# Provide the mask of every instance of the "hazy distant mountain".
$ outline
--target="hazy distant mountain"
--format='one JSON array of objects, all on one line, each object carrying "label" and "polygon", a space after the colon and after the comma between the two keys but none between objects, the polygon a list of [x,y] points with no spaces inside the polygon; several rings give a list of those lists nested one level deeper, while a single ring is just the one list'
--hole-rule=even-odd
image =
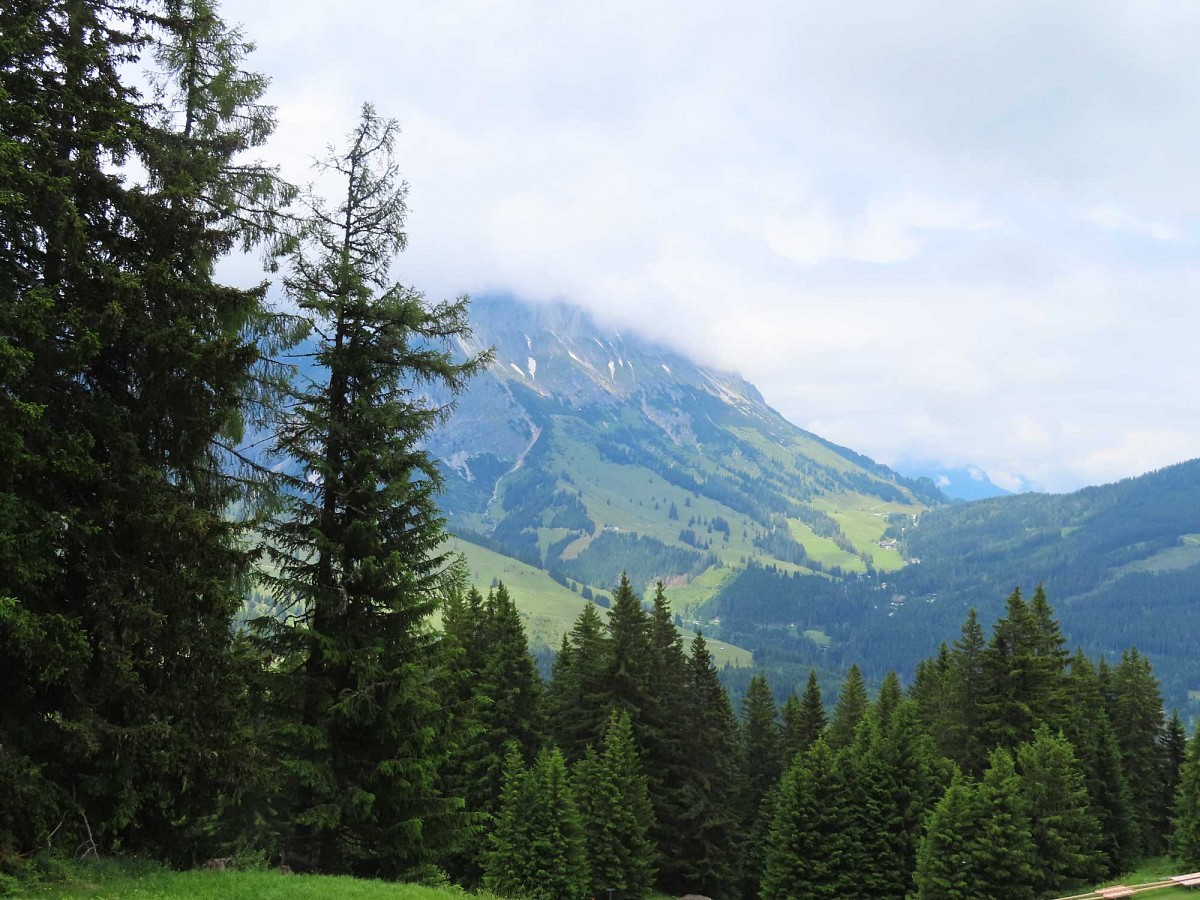
[{"label": "hazy distant mountain", "polygon": [[927,478],[933,482],[943,494],[950,498],[958,500],[976,500],[1009,495],[1014,493],[992,482],[987,472],[977,466],[955,467],[945,467],[926,462],[915,462],[898,465],[897,468],[908,476],[916,478]]}]

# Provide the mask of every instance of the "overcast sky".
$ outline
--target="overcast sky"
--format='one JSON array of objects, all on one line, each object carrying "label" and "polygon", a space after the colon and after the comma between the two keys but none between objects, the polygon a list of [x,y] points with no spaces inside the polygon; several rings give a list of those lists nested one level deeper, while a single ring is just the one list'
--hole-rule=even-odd
[{"label": "overcast sky", "polygon": [[363,100],[401,121],[399,160],[410,186],[409,250],[394,272],[433,297],[504,290],[532,300],[564,299],[748,378],[791,421],[889,464],[980,465],[998,484],[1064,490],[1132,475],[1200,454],[1200,367],[1197,359],[1200,211],[1200,3],[840,2],[447,2],[294,0],[284,5],[238,0],[222,8],[259,46],[252,65],[270,75],[280,123],[270,151],[295,181],[307,180],[306,161],[351,128]]}]

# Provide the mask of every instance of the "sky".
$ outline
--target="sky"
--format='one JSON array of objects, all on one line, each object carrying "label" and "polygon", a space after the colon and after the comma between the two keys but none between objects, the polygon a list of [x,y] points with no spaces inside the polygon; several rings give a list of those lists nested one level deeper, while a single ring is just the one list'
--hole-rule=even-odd
[{"label": "sky", "polygon": [[258,45],[250,66],[270,75],[279,124],[267,152],[295,182],[311,180],[310,161],[351,129],[364,100],[401,123],[397,158],[409,186],[408,248],[393,273],[433,298],[504,291],[537,303],[560,299],[586,307],[607,325],[636,330],[749,380],[793,423],[903,470],[920,462],[980,467],[1003,488],[1063,491],[1138,474],[1200,455],[1200,367],[1197,360],[1200,212],[1200,68],[1194,59],[1200,4],[1181,2],[803,2],[620,0],[460,3],[294,0],[285,5],[231,0],[221,8]]}]

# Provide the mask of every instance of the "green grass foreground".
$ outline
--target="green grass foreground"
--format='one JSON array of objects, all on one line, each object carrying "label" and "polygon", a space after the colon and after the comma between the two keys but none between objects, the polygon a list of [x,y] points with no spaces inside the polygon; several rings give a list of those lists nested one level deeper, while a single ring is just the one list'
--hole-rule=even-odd
[{"label": "green grass foreground", "polygon": [[[139,900],[500,900],[488,892],[467,892],[455,887],[439,888],[341,876],[282,874],[273,870],[249,871],[173,871],[153,864],[115,860],[107,860],[93,864],[71,865],[58,874],[66,878],[60,882],[4,892],[0,885],[0,896],[44,900],[48,898],[86,898],[90,900],[123,900],[130,897]],[[653,895],[647,900],[672,900],[664,895]]]},{"label": "green grass foreground", "polygon": [[73,867],[70,877],[62,883],[46,884],[17,891],[8,896],[31,898],[87,898],[91,900],[122,900],[129,897],[144,900],[306,900],[471,900],[497,900],[490,893],[467,893],[455,888],[436,888],[341,876],[282,874],[275,871],[216,871],[198,870],[178,872],[150,865],[106,862],[90,866]]}]

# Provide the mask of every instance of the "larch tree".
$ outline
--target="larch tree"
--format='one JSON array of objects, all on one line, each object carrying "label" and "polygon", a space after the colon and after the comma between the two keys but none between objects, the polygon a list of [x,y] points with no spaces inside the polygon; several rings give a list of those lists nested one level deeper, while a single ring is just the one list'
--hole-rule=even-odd
[{"label": "larch tree", "polygon": [[297,385],[289,414],[280,424],[275,451],[301,467],[289,480],[285,515],[269,528],[270,551],[278,573],[269,583],[294,612],[287,622],[268,624],[268,645],[280,660],[277,683],[282,764],[289,775],[287,856],[296,864],[323,870],[397,875],[429,863],[457,838],[459,802],[440,795],[436,734],[442,709],[431,679],[436,641],[427,621],[449,586],[441,520],[434,501],[442,477],[421,444],[447,412],[423,393],[431,385],[455,395],[488,356],[456,357],[452,341],[469,333],[466,299],[431,304],[416,290],[390,281],[391,260],[405,245],[406,185],[399,180],[392,154],[398,127],[366,105],[345,147],[323,161],[321,171],[341,184],[342,196],[333,204],[311,194],[305,200],[308,212],[284,282],[288,295],[312,326],[312,359],[323,373]]}]

